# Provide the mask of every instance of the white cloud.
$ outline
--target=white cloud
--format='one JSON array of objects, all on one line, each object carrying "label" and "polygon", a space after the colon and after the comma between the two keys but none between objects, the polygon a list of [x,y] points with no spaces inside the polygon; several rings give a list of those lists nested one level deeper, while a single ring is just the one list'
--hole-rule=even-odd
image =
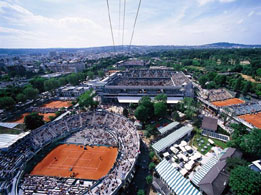
[{"label": "white cloud", "polygon": [[[110,39],[107,33],[107,28],[101,26],[90,19],[82,17],[73,17],[53,18],[37,15],[22,7],[21,6],[5,2],[0,2],[0,10],[2,16],[8,24],[16,27],[5,28],[1,28],[0,33],[5,33],[5,37],[0,36],[1,44],[11,44],[15,41],[21,44],[25,42],[32,45],[42,45],[42,47],[85,47],[90,46],[101,45],[105,43],[109,44]],[[18,37],[22,40],[17,40],[16,37]],[[1,40],[8,38],[9,42],[6,40]],[[0,21],[0,27],[1,25],[1,19]],[[4,48],[4,45],[0,46]],[[103,40],[105,39],[109,41]]]},{"label": "white cloud", "polygon": [[200,6],[204,6],[203,5],[217,1],[221,3],[230,3],[235,1],[237,0],[197,0],[197,2],[198,2]]},{"label": "white cloud", "polygon": [[197,2],[198,2],[200,6],[202,6],[208,3],[216,1],[214,0],[197,0]]},{"label": "white cloud", "polygon": [[[21,0],[17,3],[3,2],[0,0],[0,47],[84,47],[108,45],[112,45],[111,37],[106,7],[106,3],[102,0],[96,1],[77,0],[77,5],[70,0],[55,0],[54,4],[52,0],[43,0],[41,6],[46,5],[50,6],[50,12],[45,7],[42,9],[36,8],[37,2],[31,6],[23,4],[25,2],[35,2],[35,0]],[[226,3],[219,0],[195,0],[191,4],[192,0],[175,1],[163,0],[159,7],[158,0],[151,0],[151,2],[143,2],[137,23],[133,43],[139,45],[157,45],[161,44],[168,45],[187,45],[208,43],[220,41],[239,42],[247,40],[254,40],[261,41],[257,36],[260,31],[258,20],[260,7],[247,7],[223,10],[219,9],[220,3]],[[125,44],[128,44],[132,30],[137,4],[129,0],[127,5],[126,16]],[[121,37],[118,30],[118,18],[117,11],[118,9],[116,1],[111,1],[111,5],[112,21],[116,44],[121,43]],[[67,2],[56,8],[54,5],[58,5],[62,1]],[[203,5],[197,7],[195,10],[195,5]],[[212,6],[217,7],[216,12]],[[210,6],[202,6],[208,3]],[[244,25],[238,25],[244,23]]]},{"label": "white cloud", "polygon": [[237,0],[219,0],[219,2],[224,3],[230,3],[235,1]]},{"label": "white cloud", "polygon": [[248,17],[251,17],[254,13],[255,15],[255,11],[251,11],[250,13],[249,11]]},{"label": "white cloud", "polygon": [[241,19],[237,21],[237,24],[241,24],[245,21],[242,19]]}]

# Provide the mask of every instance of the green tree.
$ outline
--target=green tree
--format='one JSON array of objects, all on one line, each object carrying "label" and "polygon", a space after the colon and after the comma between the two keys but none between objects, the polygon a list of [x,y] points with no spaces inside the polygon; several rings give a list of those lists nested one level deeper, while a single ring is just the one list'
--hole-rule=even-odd
[{"label": "green tree", "polygon": [[227,162],[226,170],[230,172],[232,170],[239,166],[246,166],[248,165],[247,161],[246,161],[243,159],[235,157],[236,158],[227,158],[226,162]]},{"label": "green tree", "polygon": [[146,180],[147,184],[151,184],[153,180],[152,176],[151,175],[147,175],[149,176],[146,176]]},{"label": "green tree", "polygon": [[151,162],[149,164],[149,170],[154,170],[155,168],[155,163]]},{"label": "green tree", "polygon": [[71,85],[78,85],[80,82],[79,76],[75,73],[73,73],[71,74],[66,77],[68,81]]},{"label": "green tree", "polygon": [[255,172],[248,167],[243,166],[239,166],[237,167],[231,171],[229,179],[229,185],[231,188],[232,192],[236,193],[235,194],[254,195],[256,194],[257,195],[261,193],[261,174],[256,172]]},{"label": "green tree", "polygon": [[156,135],[158,133],[156,128],[155,125],[149,124],[147,125],[146,126],[146,130],[152,135]]},{"label": "green tree", "polygon": [[155,103],[154,104],[154,115],[158,117],[159,118],[161,118],[165,116],[166,115],[167,107],[166,103],[162,102],[157,102]]},{"label": "green tree", "polygon": [[141,105],[137,107],[134,113],[135,117],[142,122],[143,122],[147,121],[149,117],[148,110],[142,105]]},{"label": "green tree", "polygon": [[150,159],[153,159],[154,155],[155,157],[155,152],[151,151],[149,154]]},{"label": "green tree", "polygon": [[207,80],[208,82],[208,77],[205,75],[204,75],[200,77],[199,80],[200,85],[204,88],[206,84]]},{"label": "green tree", "polygon": [[27,97],[22,93],[20,93],[16,96],[16,100],[19,102],[22,102],[26,101]]},{"label": "green tree", "polygon": [[10,109],[14,107],[15,103],[14,99],[11,97],[0,97],[0,108],[3,109]]},{"label": "green tree", "polygon": [[95,79],[94,78],[94,73],[92,71],[88,71],[87,74],[89,80]]},{"label": "green tree", "polygon": [[39,92],[44,92],[45,91],[44,84],[44,83],[46,79],[39,77],[37,77],[30,80],[31,85],[32,83],[33,88],[35,88],[39,90]]},{"label": "green tree", "polygon": [[101,77],[103,77],[105,75],[104,71],[100,70],[98,72],[98,76]]},{"label": "green tree", "polygon": [[137,195],[145,195],[145,194],[144,190],[140,189],[139,189],[137,193]]},{"label": "green tree", "polygon": [[59,83],[58,80],[54,79],[49,79],[45,81],[44,84],[45,91],[51,91],[59,87]]},{"label": "green tree", "polygon": [[154,99],[156,101],[168,102],[167,101],[167,95],[165,94],[161,94],[157,95]]},{"label": "green tree", "polygon": [[24,120],[25,124],[27,129],[31,129],[32,130],[37,128],[43,125],[44,124],[43,117],[44,116],[38,115],[40,114],[33,112],[35,113],[32,113],[26,116]]},{"label": "green tree", "polygon": [[58,79],[59,86],[63,86],[67,84],[67,82],[66,78],[62,77]]},{"label": "green tree", "polygon": [[242,86],[242,78],[240,78],[242,77],[238,78],[235,82],[233,89],[235,91],[240,91],[240,90]]},{"label": "green tree", "polygon": [[261,84],[257,84],[256,87],[255,92],[258,97],[261,97]]},{"label": "green tree", "polygon": [[152,118],[153,116],[154,111],[153,104],[150,97],[146,96],[143,96],[139,101],[139,105],[143,105],[147,110],[147,112],[149,115],[148,119],[149,118]]},{"label": "green tree", "polygon": [[251,83],[252,82],[248,81],[244,84],[243,90],[242,91],[243,95],[247,95],[247,94],[251,89]]},{"label": "green tree", "polygon": [[257,74],[257,76],[261,77],[261,68],[258,68],[256,72]]},{"label": "green tree", "polygon": [[98,106],[98,102],[93,100],[95,99],[94,98],[96,95],[93,90],[88,90],[90,91],[87,91],[78,98],[78,102],[80,106],[80,107],[84,107],[93,109],[97,107]]},{"label": "green tree", "polygon": [[24,89],[23,92],[27,99],[34,99],[38,96],[39,92],[38,89],[30,88],[32,87],[28,87]]},{"label": "green tree", "polygon": [[172,116],[174,120],[179,122],[180,121],[180,117],[177,111],[173,111]]},{"label": "green tree", "polygon": [[248,134],[244,135],[242,139],[241,138],[240,148],[245,152],[249,154],[251,154],[258,157],[259,158],[261,158],[261,130],[259,129],[254,129]]}]

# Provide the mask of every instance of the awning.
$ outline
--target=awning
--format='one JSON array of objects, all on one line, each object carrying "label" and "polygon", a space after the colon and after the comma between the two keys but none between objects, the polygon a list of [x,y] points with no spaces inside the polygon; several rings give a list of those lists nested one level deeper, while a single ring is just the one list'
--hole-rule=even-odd
[{"label": "awning", "polygon": [[[139,101],[142,97],[125,96],[124,96],[118,96],[117,98],[119,103],[138,103]],[[183,100],[183,98],[181,97],[167,97],[167,104],[175,104]],[[155,97],[151,97],[152,101],[154,98]]]},{"label": "awning", "polygon": [[173,164],[172,164],[165,159],[159,163],[156,167],[156,170],[160,176],[160,177],[168,186],[172,191],[173,192],[178,195],[200,195],[201,193],[191,184],[189,180],[185,178],[182,174],[187,173],[186,169],[182,169],[181,172],[177,171]]}]

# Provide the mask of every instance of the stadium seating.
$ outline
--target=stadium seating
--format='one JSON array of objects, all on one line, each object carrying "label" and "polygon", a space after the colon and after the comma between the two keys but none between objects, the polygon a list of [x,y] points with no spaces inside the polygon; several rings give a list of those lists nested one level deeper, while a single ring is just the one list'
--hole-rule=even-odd
[{"label": "stadium seating", "polygon": [[87,112],[75,115],[67,116],[60,120],[51,122],[33,131],[17,143],[15,143],[9,151],[0,154],[0,185],[1,189],[7,189],[10,185],[14,177],[19,170],[22,171],[25,164],[38,151],[46,145],[67,135],[72,136],[66,141],[69,143],[82,143],[88,145],[97,145],[118,146],[119,156],[112,170],[104,177],[97,181],[85,185],[83,180],[77,179],[73,182],[70,182],[70,178],[61,178],[42,176],[24,175],[19,185],[19,189],[25,194],[43,193],[56,194],[64,194],[62,192],[78,194],[88,193],[89,192],[93,194],[111,194],[118,190],[125,179],[127,179],[133,169],[134,165],[139,153],[139,136],[132,122],[122,116],[104,111],[99,111],[95,112]]}]

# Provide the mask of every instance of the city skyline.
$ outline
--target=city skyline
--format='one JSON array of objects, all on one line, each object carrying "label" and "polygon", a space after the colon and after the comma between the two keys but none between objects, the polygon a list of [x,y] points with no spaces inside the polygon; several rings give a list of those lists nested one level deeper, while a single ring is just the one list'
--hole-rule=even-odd
[{"label": "city skyline", "polygon": [[[261,2],[254,0],[247,1],[239,0],[196,0],[174,1],[170,2],[166,0],[162,1],[153,0],[142,2],[132,45],[198,45],[216,42],[229,42],[247,44],[261,44],[260,34],[261,14]],[[67,48],[105,46],[112,45],[106,2],[101,0],[95,2],[83,0],[72,1],[66,0],[42,0],[36,2],[32,0],[5,0],[0,3],[0,44],[0,48]],[[130,41],[130,37],[139,0],[134,1],[126,1],[126,8],[125,35],[124,44],[128,45]],[[119,1],[109,1],[112,21],[113,31],[116,45],[121,45],[121,40],[122,24],[119,27]]]}]

